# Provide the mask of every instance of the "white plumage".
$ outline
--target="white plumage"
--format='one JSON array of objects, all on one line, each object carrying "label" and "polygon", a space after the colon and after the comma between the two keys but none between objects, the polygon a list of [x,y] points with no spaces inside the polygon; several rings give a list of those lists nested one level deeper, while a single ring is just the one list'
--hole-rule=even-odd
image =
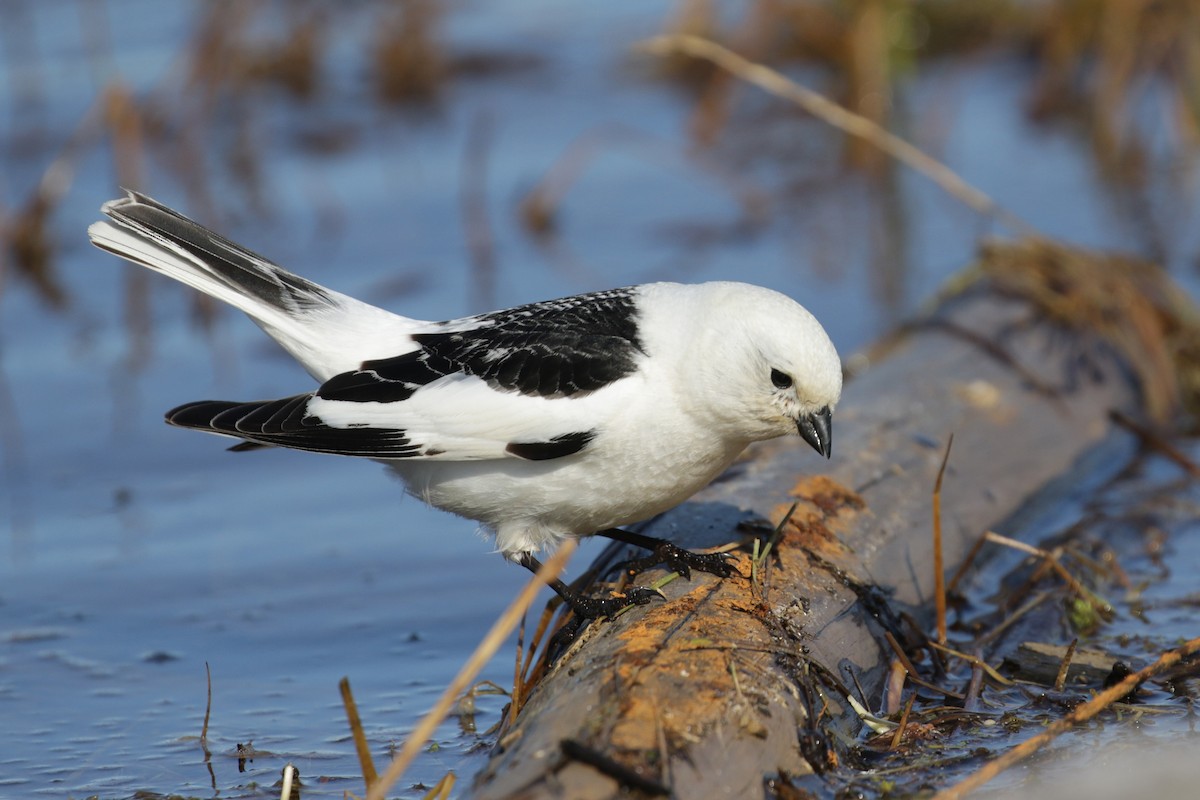
[{"label": "white plumage", "polygon": [[649,284],[550,301],[443,323],[404,318],[301,279],[140,194],[130,193],[102,208],[111,221],[93,223],[88,232],[95,245],[180,281],[246,312],[322,383],[315,391],[275,401],[189,403],[168,413],[167,421],[255,443],[374,458],[401,475],[409,491],[432,505],[481,522],[495,532],[497,548],[515,561],[570,536],[587,535],[651,517],[680,503],[723,471],[750,442],[797,433],[828,457],[831,414],[843,385],[839,358],[824,329],[803,307],[778,292],[741,283]]}]

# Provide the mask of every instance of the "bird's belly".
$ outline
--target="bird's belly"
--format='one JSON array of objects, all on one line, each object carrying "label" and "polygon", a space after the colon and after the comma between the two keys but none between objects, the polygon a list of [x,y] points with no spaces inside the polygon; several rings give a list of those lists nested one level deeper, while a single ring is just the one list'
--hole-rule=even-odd
[{"label": "bird's belly", "polygon": [[[544,545],[570,535],[584,535],[649,518],[681,503],[722,472],[743,448],[715,444],[705,447],[649,453],[632,450],[621,452],[600,452],[589,450],[564,458],[545,461],[507,460],[471,462],[391,462],[390,467],[404,479],[410,493],[431,505],[483,523],[501,535],[520,536]],[[510,542],[498,542],[501,549],[509,550]]]}]

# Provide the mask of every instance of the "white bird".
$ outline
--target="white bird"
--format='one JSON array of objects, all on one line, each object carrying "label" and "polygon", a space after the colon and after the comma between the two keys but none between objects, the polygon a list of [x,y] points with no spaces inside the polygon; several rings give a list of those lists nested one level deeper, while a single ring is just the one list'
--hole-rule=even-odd
[{"label": "white bird", "polygon": [[[301,279],[140,193],[130,193],[101,207],[110,221],[95,222],[87,231],[94,245],[218,298],[244,312],[292,355],[320,384],[316,390],[266,402],[199,401],[180,406],[165,415],[169,423],[242,439],[241,448],[266,445],[369,458],[383,462],[403,479],[409,493],[438,508],[478,521],[495,533],[497,549],[508,558],[536,570],[535,552],[571,537],[597,533],[657,550],[672,566],[730,574],[723,561],[692,554],[657,540],[614,529],[651,517],[682,502],[717,476],[752,442],[796,433],[827,458],[831,451],[831,416],[843,387],[840,360],[825,330],[806,309],[782,293],[738,282],[654,283],[586,294],[441,322],[409,319]],[[567,593],[562,596],[586,617],[609,613],[612,605]],[[644,603],[649,589],[629,597]]]}]

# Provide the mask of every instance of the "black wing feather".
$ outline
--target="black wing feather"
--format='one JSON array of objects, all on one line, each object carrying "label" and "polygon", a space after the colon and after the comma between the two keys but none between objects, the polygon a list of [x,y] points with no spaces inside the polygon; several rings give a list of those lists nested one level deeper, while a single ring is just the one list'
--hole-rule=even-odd
[{"label": "black wing feather", "polygon": [[[322,385],[316,394],[323,399],[356,402],[400,402],[409,398],[417,389],[449,374],[462,373],[482,378],[495,389],[542,397],[572,397],[592,392],[633,373],[643,352],[638,332],[635,288],[625,288],[537,303],[471,318],[478,325],[467,330],[434,331],[412,335],[421,348],[401,356],[364,362],[359,370],[336,376]],[[464,321],[440,323],[447,327],[461,328]]]},{"label": "black wing feather", "polygon": [[336,428],[326,425],[317,417],[307,413],[306,406],[312,395],[305,394],[279,400],[245,403],[226,401],[202,401],[185,404],[166,413],[167,422],[177,426],[236,436],[258,445],[276,445],[295,449],[351,456],[391,459],[426,455],[422,447],[409,439],[403,430],[362,427],[352,428]]},{"label": "black wing feather", "polygon": [[548,460],[560,458],[579,452],[596,437],[595,430],[560,435],[544,442],[513,442],[508,444],[505,449],[510,454],[526,460]]}]

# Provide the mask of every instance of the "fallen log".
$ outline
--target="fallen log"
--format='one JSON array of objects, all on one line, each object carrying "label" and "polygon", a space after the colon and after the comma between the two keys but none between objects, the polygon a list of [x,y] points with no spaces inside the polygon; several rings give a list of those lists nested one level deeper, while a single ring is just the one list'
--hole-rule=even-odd
[{"label": "fallen log", "polygon": [[[1175,357],[1196,344],[1183,333],[1171,287],[1153,268],[1110,257],[1086,256],[1038,241],[986,250],[974,280],[876,353],[848,385],[836,416],[835,456],[829,465],[783,439],[758,447],[728,475],[683,506],[656,520],[648,532],[698,549],[743,539],[739,524],[758,516],[779,527],[769,555],[754,563],[746,547],[731,554],[742,576],[721,581],[702,574],[664,586],[666,601],[633,608],[612,621],[589,625],[538,682],[469,793],[473,798],[611,798],[626,790],[690,798],[763,796],[765,779],[823,771],[837,762],[840,741],[852,741],[860,721],[846,699],[855,680],[871,709],[878,709],[895,645],[908,646],[933,621],[932,490],[950,435],[955,436],[940,503],[944,565],[952,574],[987,529],[1013,536],[1066,493],[1105,479],[1129,462],[1137,442],[1112,422],[1109,411],[1163,421],[1179,408]],[[637,579],[643,586],[662,574],[648,572]]]}]

